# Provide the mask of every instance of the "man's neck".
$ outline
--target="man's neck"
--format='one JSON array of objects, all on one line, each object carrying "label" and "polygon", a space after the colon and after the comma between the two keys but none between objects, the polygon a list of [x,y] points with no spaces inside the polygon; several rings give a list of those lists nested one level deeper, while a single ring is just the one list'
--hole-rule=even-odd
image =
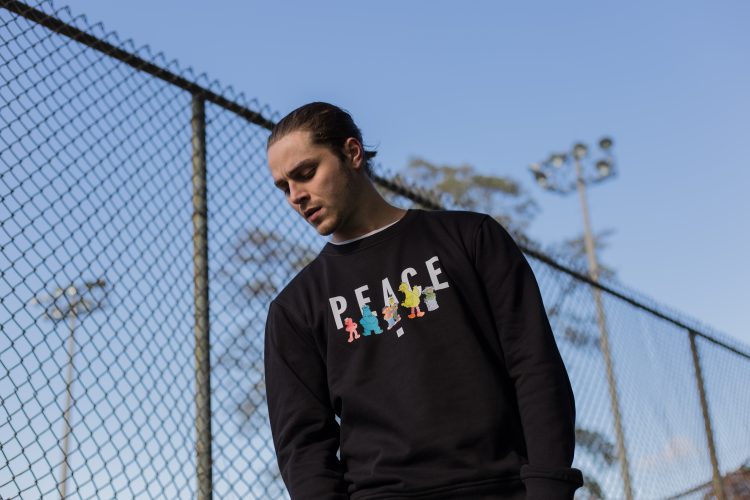
[{"label": "man's neck", "polygon": [[360,210],[359,213],[353,213],[349,221],[351,225],[343,231],[333,233],[331,243],[342,243],[359,238],[382,229],[398,220],[405,215],[406,210],[390,205],[381,198],[383,204],[379,206],[367,206],[367,210]]}]

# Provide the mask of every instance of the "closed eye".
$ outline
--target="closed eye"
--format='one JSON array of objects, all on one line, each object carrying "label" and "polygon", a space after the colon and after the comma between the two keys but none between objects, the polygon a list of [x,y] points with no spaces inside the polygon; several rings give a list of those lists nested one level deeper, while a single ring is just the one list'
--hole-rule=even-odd
[{"label": "closed eye", "polygon": [[307,169],[303,172],[299,174],[299,178],[303,180],[307,180],[311,179],[314,175],[316,171],[316,166]]},{"label": "closed eye", "polygon": [[[312,179],[315,175],[318,164],[314,159],[310,161],[307,161],[300,164],[289,173],[289,178],[299,181],[306,181]],[[275,186],[287,194],[289,193],[288,183],[281,179],[275,182]]]}]

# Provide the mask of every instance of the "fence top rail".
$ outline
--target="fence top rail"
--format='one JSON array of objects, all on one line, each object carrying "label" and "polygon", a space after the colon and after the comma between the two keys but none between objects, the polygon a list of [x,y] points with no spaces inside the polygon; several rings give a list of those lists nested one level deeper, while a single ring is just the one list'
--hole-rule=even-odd
[{"label": "fence top rail", "polygon": [[714,344],[730,351],[746,359],[750,360],[750,354],[742,351],[706,333],[700,331],[696,328],[688,325],[684,322],[674,317],[624,294],[605,284],[595,281],[590,277],[580,272],[562,265],[547,255],[539,251],[519,245],[525,253],[564,273],[568,274],[576,279],[587,283],[611,295],[659,318],[669,322],[676,326],[685,330],[689,333],[694,334]]},{"label": "fence top rail", "polygon": [[[270,130],[275,125],[274,121],[251,109],[210,89],[115,45],[44,12],[17,0],[0,0],[0,6],[18,15],[120,61],[132,67],[189,92],[241,117],[254,124]],[[521,242],[519,246],[524,253],[576,279],[598,288],[605,292],[638,308],[702,338],[741,357],[750,360],[750,354],[687,324],[674,316],[658,310],[603,283],[595,281],[585,274],[560,263],[548,255]],[[400,179],[390,179],[373,173],[373,180],[385,188],[403,196],[427,208],[434,209],[446,209],[437,196],[421,193],[420,190]]]},{"label": "fence top rail", "polygon": [[12,12],[91,48],[104,53],[130,66],[187,91],[236,114],[255,124],[270,130],[274,126],[274,122],[266,118],[259,112],[251,110],[244,106],[184,77],[146,60],[139,56],[114,45],[44,12],[17,0],[0,0],[0,6]]}]

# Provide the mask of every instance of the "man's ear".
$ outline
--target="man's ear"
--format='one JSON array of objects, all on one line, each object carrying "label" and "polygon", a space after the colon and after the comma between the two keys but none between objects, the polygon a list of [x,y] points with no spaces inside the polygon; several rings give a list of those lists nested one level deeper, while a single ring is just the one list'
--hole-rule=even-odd
[{"label": "man's ear", "polygon": [[354,137],[350,137],[346,139],[344,146],[344,153],[351,163],[355,168],[361,168],[364,164],[364,149],[361,143]]}]

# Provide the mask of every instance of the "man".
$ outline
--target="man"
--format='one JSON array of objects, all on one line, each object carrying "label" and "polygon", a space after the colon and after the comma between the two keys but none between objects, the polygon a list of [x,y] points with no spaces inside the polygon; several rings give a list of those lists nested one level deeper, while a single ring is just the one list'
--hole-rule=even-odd
[{"label": "man", "polygon": [[531,268],[507,232],[492,217],[474,212],[405,210],[390,205],[378,194],[369,177],[369,160],[375,153],[364,149],[361,133],[347,112],[327,103],[311,103],[295,110],[277,124],[268,140],[268,163],[275,185],[283,191],[290,206],[322,235],[332,236],[318,256],[283,289],[269,306],[265,342],[266,388],[271,427],[280,470],[292,499],[521,499],[546,500],[569,499],[582,483],[581,471],[573,468],[575,405],[569,379],[556,345]]}]

